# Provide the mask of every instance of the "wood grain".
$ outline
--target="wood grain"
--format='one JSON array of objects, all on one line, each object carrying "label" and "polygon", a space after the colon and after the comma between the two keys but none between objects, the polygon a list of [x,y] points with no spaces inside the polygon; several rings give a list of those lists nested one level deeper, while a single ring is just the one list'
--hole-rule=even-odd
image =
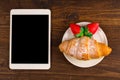
[{"label": "wood grain", "polygon": [[[118,0],[2,0],[4,1],[0,1],[0,80],[51,80],[100,80],[120,80],[120,53],[119,55],[120,49],[120,1]],[[8,66],[9,58],[9,32],[10,10],[14,8],[27,9],[38,9],[47,8],[51,9],[52,13],[52,31],[51,36],[52,34],[51,43],[51,59],[52,57],[51,64],[51,69],[49,70],[21,70],[10,70]],[[82,22],[80,21],[98,22],[100,23],[100,27],[103,29],[107,36],[109,42],[109,46],[112,47],[113,50],[110,56],[106,57],[101,63],[93,67],[85,69],[77,67],[73,65],[68,62],[60,51],[59,52],[58,46],[61,42],[62,37],[64,33],[69,26],[69,23],[74,22],[74,23],[78,22]]]}]

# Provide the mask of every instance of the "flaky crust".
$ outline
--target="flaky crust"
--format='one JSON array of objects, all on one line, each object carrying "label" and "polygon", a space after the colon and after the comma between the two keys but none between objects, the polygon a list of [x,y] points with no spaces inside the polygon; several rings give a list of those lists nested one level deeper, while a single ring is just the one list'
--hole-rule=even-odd
[{"label": "flaky crust", "polygon": [[75,38],[68,40],[65,41],[60,44],[59,47],[60,51],[64,53],[65,54],[69,55],[81,60],[87,60],[91,59],[100,58],[100,57],[109,55],[111,53],[112,49],[103,43],[100,43],[95,40],[85,36],[80,38]]}]

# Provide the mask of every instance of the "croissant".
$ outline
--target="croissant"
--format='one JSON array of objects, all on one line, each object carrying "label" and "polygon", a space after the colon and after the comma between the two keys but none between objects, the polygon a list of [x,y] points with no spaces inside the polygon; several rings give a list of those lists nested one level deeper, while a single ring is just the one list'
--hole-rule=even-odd
[{"label": "croissant", "polygon": [[103,43],[98,42],[95,40],[91,38],[84,36],[80,38],[75,38],[68,40],[65,41],[60,44],[59,47],[60,51],[64,53],[65,54],[72,56],[77,59],[82,60],[88,60],[103,57],[101,56],[106,56],[110,54],[112,50],[112,49],[105,44]]}]

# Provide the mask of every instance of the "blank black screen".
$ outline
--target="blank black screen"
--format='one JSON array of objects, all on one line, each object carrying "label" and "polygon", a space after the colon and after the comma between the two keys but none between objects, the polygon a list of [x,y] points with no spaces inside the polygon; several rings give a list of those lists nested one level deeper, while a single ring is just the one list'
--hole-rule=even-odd
[{"label": "blank black screen", "polygon": [[48,25],[49,27],[48,21],[49,23],[49,16],[47,15],[12,15],[12,49],[11,60],[12,58],[11,62],[14,63],[19,63],[17,64],[22,63],[31,63],[29,64],[39,63],[37,64],[42,63],[44,64],[48,63],[48,46],[49,48],[48,43],[49,36],[48,33],[49,29]]}]

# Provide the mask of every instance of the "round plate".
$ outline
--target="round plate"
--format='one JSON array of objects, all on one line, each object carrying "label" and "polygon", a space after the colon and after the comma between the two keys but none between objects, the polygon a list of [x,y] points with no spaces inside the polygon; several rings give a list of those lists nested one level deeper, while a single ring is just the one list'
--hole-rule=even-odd
[{"label": "round plate", "polygon": [[[64,54],[65,58],[71,63],[76,66],[84,68],[86,68],[94,66],[103,60],[104,57],[102,57],[97,59],[85,60],[87,61],[83,60],[79,60],[75,58],[68,55]],[[96,32],[92,37],[93,38],[99,42],[106,43],[104,44],[108,45],[108,42],[105,34],[101,28],[99,27],[97,31]],[[68,40],[72,38],[74,38],[74,34],[72,33],[70,28],[68,28],[63,36],[62,42],[66,40]],[[89,22],[82,22],[78,23],[75,23],[81,26],[84,26],[91,23]]]}]

